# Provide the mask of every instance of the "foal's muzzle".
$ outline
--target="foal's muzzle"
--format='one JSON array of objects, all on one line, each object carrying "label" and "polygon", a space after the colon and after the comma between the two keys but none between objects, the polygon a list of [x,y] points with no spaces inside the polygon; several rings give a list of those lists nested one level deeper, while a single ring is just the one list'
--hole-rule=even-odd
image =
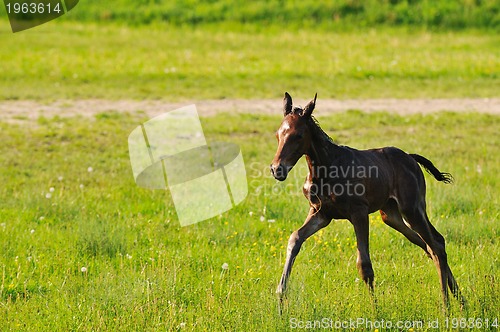
[{"label": "foal's muzzle", "polygon": [[271,164],[270,167],[270,169],[271,173],[276,180],[283,181],[287,178],[288,173],[291,167],[287,167],[282,165],[282,164],[275,165]]}]

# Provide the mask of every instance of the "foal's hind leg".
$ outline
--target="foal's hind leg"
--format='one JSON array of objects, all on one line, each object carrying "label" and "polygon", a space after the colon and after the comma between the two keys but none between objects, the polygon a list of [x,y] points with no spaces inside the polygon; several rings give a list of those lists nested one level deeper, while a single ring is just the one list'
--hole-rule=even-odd
[{"label": "foal's hind leg", "polygon": [[409,241],[423,249],[426,253],[428,257],[432,259],[432,257],[427,250],[427,245],[418,234],[407,226],[404,221],[399,210],[399,208],[395,200],[390,199],[386,204],[380,211],[381,217],[385,224],[396,230],[404,235]]},{"label": "foal's hind leg", "polygon": [[427,251],[431,256],[437,268],[440,279],[441,288],[444,302],[447,307],[449,307],[449,299],[447,283],[449,279],[449,275],[453,276],[447,262],[447,255],[445,250],[444,239],[440,234],[431,230],[431,226],[425,211],[425,203],[421,203],[416,206],[408,208],[402,207],[402,213],[412,230],[416,232],[427,245]]},{"label": "foal's hind leg", "polygon": [[[400,232],[410,241],[424,250],[429,258],[433,259],[433,258],[427,249],[427,245],[418,234],[407,226],[404,222],[396,202],[394,200],[390,200],[380,211],[383,220],[387,225]],[[462,295],[451,271],[448,265],[448,272],[447,276],[448,286],[452,292],[452,293],[460,302],[463,307],[466,303],[466,302]],[[429,221],[426,214],[426,218],[431,232],[435,240],[439,242],[445,248],[445,242],[443,237],[434,227]]]},{"label": "foal's hind leg", "polygon": [[[449,266],[448,264],[448,286],[450,289],[453,295],[460,303],[462,307],[466,306],[467,302],[461,293],[459,287]],[[441,244],[442,244],[443,248],[445,247],[445,242],[444,238],[429,221],[427,214],[424,216],[426,216],[428,223],[430,229],[435,239]]]}]

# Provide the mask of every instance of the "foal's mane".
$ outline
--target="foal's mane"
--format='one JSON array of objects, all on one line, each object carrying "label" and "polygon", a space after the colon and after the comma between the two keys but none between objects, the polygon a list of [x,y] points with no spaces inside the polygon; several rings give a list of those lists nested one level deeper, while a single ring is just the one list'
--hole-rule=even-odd
[{"label": "foal's mane", "polygon": [[327,143],[336,144],[332,139],[321,127],[318,121],[315,117],[311,115],[308,123],[313,132],[314,132],[321,141],[321,143]]},{"label": "foal's mane", "polygon": [[[317,134],[317,137],[320,139],[321,143],[330,143],[336,145],[336,144],[332,139],[321,127],[317,119],[312,115],[310,115],[307,120],[311,130],[312,130],[314,134]],[[301,107],[294,107],[292,111],[293,114],[296,114],[302,116],[302,115],[304,111]]]}]

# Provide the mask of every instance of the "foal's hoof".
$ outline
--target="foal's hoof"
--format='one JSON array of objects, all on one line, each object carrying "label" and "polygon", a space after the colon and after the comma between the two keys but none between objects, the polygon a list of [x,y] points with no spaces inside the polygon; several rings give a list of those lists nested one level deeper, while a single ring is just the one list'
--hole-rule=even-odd
[{"label": "foal's hoof", "polygon": [[276,290],[276,293],[280,299],[284,299],[283,298],[285,295],[285,291],[281,285],[279,285]]},{"label": "foal's hoof", "polygon": [[467,311],[469,307],[468,308],[468,303],[466,299],[463,297],[461,297],[460,300],[460,310],[463,311]]},{"label": "foal's hoof", "polygon": [[276,289],[276,293],[278,296],[278,311],[279,315],[282,315],[283,311],[284,301],[286,298],[284,290],[279,286],[277,290]]}]

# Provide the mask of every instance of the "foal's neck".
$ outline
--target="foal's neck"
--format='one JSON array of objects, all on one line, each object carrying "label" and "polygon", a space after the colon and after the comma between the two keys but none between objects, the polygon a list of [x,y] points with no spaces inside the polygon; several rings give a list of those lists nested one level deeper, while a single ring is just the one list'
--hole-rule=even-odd
[{"label": "foal's neck", "polygon": [[343,148],[333,142],[331,138],[320,128],[316,121],[311,118],[309,124],[308,124],[311,135],[311,142],[310,147],[306,155],[306,159],[308,163],[309,170],[314,177],[313,168],[320,166],[326,166],[328,167],[334,165],[337,158],[342,152]]}]

